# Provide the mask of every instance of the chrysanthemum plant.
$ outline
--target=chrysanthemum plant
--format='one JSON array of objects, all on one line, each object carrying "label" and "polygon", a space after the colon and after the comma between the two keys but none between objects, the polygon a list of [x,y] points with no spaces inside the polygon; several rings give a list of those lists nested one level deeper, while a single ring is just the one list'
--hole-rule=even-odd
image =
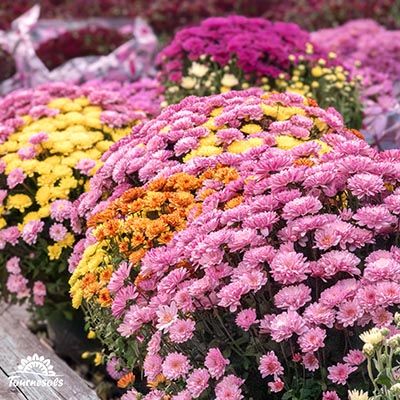
[{"label": "chrysanthemum plant", "polygon": [[62,83],[55,83],[29,90],[16,91],[0,100],[0,198],[1,202],[0,225],[0,289],[2,298],[7,301],[28,302],[39,319],[44,319],[54,311],[61,311],[70,317],[72,310],[68,293],[68,261],[79,227],[75,226],[73,231],[69,217],[73,201],[88,188],[88,181],[101,164],[101,156],[113,143],[129,133],[132,127],[158,111],[158,85],[153,81],[145,80],[134,84],[100,83],[95,82],[79,86]]},{"label": "chrysanthemum plant", "polygon": [[[294,94],[263,94],[259,89],[200,98],[189,98],[164,110],[159,117],[138,128],[130,139],[113,148],[103,166],[92,180],[92,190],[78,202],[77,209],[90,218],[87,239],[75,254],[77,266],[70,281],[74,307],[84,307],[90,325],[104,345],[109,371],[121,387],[131,387],[125,399],[196,399],[251,399],[281,398],[292,399],[329,398],[330,392],[347,393],[345,383],[357,379],[356,367],[365,359],[361,353],[338,351],[357,339],[356,332],[371,321],[384,326],[391,317],[390,311],[400,301],[398,276],[389,273],[390,265],[400,260],[397,244],[398,180],[396,173],[400,155],[396,152],[379,154],[344,126],[341,116],[334,110],[323,111],[311,101]],[[139,367],[149,386],[148,393],[132,388],[133,374]],[[102,200],[108,191],[120,194],[102,202],[93,209],[92,199]]]},{"label": "chrysanthemum plant", "polygon": [[250,86],[258,86],[266,90],[293,91],[315,99],[323,109],[332,105],[342,114],[347,125],[353,128],[360,128],[362,115],[357,81],[349,77],[349,73],[340,60],[336,60],[335,54],[322,51],[318,46],[310,43],[310,35],[295,24],[279,22],[271,22],[265,19],[232,16],[224,18],[209,18],[197,26],[186,28],[179,31],[168,46],[159,53],[158,60],[160,71],[160,78],[166,87],[166,99],[168,103],[175,103],[190,95],[197,95],[201,96],[225,92],[232,89],[237,90],[244,89]]},{"label": "chrysanthemum plant", "polygon": [[386,327],[375,327],[361,334],[360,337],[364,344],[362,350],[366,360],[368,375],[373,387],[371,391],[374,394],[370,397],[368,391],[358,390],[349,393],[349,400],[400,400],[400,348],[400,313],[397,312],[394,317],[393,325],[389,325]]}]

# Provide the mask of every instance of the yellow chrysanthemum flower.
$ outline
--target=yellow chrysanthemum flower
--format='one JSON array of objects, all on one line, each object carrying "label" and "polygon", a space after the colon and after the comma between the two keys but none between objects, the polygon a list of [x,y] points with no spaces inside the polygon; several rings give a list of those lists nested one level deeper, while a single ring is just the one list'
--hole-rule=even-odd
[{"label": "yellow chrysanthemum flower", "polygon": [[235,141],[227,147],[227,151],[231,153],[239,154],[249,150],[253,148],[261,146],[264,142],[265,141],[261,138],[249,138],[251,139]]},{"label": "yellow chrysanthemum flower", "polygon": [[23,212],[32,205],[32,201],[30,197],[28,195],[22,194],[14,194],[16,195],[12,195],[7,198],[7,204],[6,208],[9,210],[13,209],[17,209],[18,211]]},{"label": "yellow chrysanthemum flower", "polygon": [[243,133],[250,134],[254,134],[262,132],[263,130],[261,126],[257,124],[251,123],[250,123],[242,126],[240,129]]},{"label": "yellow chrysanthemum flower", "polygon": [[50,245],[47,247],[49,259],[52,260],[58,260],[61,255],[62,249],[62,248],[58,243],[54,243],[56,244]]}]

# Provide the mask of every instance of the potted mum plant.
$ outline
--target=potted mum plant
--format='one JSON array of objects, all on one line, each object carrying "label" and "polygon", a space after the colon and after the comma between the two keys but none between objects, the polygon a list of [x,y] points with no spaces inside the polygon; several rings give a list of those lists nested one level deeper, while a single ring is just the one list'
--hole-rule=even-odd
[{"label": "potted mum plant", "polygon": [[[73,314],[68,293],[68,260],[79,229],[68,218],[72,208],[72,202],[88,188],[88,181],[101,164],[101,156],[114,142],[130,132],[131,128],[149,115],[158,111],[159,87],[155,81],[144,80],[133,84],[107,83],[90,83],[80,86],[63,83],[52,83],[30,90],[16,91],[1,99],[0,190],[1,195],[0,238],[0,287],[2,299],[9,302],[27,303],[35,321],[54,321],[73,320]],[[50,325],[57,327],[58,323]]]}]

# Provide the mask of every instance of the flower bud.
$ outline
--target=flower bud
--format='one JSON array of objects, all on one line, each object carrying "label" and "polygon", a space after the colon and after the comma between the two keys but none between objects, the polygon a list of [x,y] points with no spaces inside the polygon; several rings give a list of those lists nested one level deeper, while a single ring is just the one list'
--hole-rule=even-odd
[{"label": "flower bud", "polygon": [[387,336],[388,336],[390,332],[388,328],[382,328],[381,331],[382,335],[386,337]]},{"label": "flower bud", "polygon": [[369,343],[364,344],[364,345],[362,350],[364,355],[366,355],[368,357],[372,357],[375,351],[373,345]]},{"label": "flower bud", "polygon": [[394,321],[398,328],[400,325],[400,312],[396,312],[394,316]]},{"label": "flower bud", "polygon": [[396,395],[400,394],[400,383],[397,383],[395,384],[391,387],[389,391],[391,394],[395,394]]},{"label": "flower bud", "polygon": [[399,346],[400,346],[400,335],[398,334],[396,334],[388,339],[387,344],[388,342],[389,347],[393,348],[393,349]]}]

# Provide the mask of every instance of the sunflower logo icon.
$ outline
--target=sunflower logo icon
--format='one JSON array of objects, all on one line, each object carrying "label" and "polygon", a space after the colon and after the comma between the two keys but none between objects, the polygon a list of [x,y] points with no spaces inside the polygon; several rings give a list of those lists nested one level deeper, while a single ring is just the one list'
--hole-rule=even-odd
[{"label": "sunflower logo icon", "polygon": [[55,377],[56,373],[53,371],[53,367],[51,364],[50,360],[45,358],[44,356],[40,356],[36,353],[31,356],[29,356],[21,360],[20,364],[17,367],[17,373],[22,375],[23,374],[29,374],[44,377]]}]

